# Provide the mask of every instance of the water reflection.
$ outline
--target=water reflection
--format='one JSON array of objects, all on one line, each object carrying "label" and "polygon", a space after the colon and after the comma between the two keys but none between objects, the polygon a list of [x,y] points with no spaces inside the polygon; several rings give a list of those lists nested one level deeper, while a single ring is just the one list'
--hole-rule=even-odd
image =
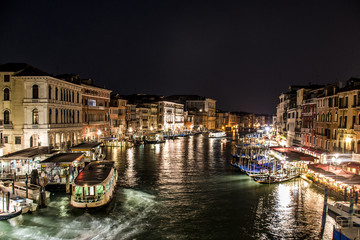
[{"label": "water reflection", "polygon": [[[255,182],[230,165],[233,143],[199,136],[168,141],[163,144],[138,146],[133,148],[107,148],[107,158],[115,161],[119,174],[119,186],[116,193],[116,197],[109,206],[99,211],[86,213],[81,210],[74,209],[70,206],[69,197],[64,194],[55,196],[49,206],[30,215],[24,215],[23,220],[12,225],[7,222],[0,222],[0,239],[7,239],[319,239],[323,198],[323,193],[301,179],[274,185],[263,185]],[[327,217],[327,222],[324,239],[331,239],[333,219]]]}]

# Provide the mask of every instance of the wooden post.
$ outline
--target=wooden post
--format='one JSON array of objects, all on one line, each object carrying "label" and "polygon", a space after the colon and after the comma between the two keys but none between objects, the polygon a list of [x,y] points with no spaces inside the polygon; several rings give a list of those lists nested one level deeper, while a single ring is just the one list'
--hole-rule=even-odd
[{"label": "wooden post", "polygon": [[10,210],[10,192],[7,192],[7,197],[6,201],[7,207],[7,212],[11,211]]},{"label": "wooden post", "polygon": [[16,169],[14,172],[13,179],[12,190],[12,194],[15,194],[15,188],[16,174]]},{"label": "wooden post", "polygon": [[28,198],[28,174],[26,174],[26,179],[25,183],[26,187],[26,198]]},{"label": "wooden post", "polygon": [[67,194],[70,193],[70,187],[69,174],[67,170],[66,175],[66,192]]}]

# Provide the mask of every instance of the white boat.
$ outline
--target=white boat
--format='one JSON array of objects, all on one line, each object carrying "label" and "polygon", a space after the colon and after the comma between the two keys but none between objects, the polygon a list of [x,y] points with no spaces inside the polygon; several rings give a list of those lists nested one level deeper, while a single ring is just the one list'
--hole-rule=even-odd
[{"label": "white boat", "polygon": [[[344,218],[349,218],[350,216],[350,202],[338,201],[337,202],[329,203],[328,206],[328,210],[339,216],[346,217]],[[354,210],[352,218],[353,223],[360,225],[360,206],[356,204],[354,204]]]},{"label": "white boat", "polygon": [[114,167],[114,161],[96,161],[88,164],[83,171],[79,173],[72,186],[71,206],[78,208],[94,208],[103,206],[109,203],[113,197],[118,176],[116,169]]},{"label": "white boat", "polygon": [[[28,212],[33,212],[37,210],[38,204],[34,203],[33,200],[26,198],[22,198],[17,197],[13,198],[10,198],[10,204],[11,208],[16,209],[22,209],[22,214],[24,214]],[[2,197],[0,197],[0,203],[4,202],[3,201]]]},{"label": "white boat", "polygon": [[211,138],[219,138],[226,137],[226,133],[222,131],[217,131],[219,132],[209,132],[208,137]]},{"label": "white boat", "polygon": [[[27,185],[28,187],[28,198],[34,200],[35,202],[39,202],[40,196],[40,186],[28,183]],[[14,189],[14,195],[18,196],[22,198],[26,198],[26,184],[23,182],[15,182]],[[13,193],[13,186],[12,188],[13,183],[12,181],[8,181],[0,184],[0,189],[2,188],[11,193]],[[49,198],[50,196],[50,192],[46,191],[46,198]]]}]

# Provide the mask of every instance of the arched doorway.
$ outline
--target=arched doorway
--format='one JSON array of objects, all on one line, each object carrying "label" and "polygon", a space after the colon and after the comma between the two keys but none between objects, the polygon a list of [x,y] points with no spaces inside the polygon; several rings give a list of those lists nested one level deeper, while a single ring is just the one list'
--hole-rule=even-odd
[{"label": "arched doorway", "polygon": [[39,135],[35,134],[33,134],[30,138],[30,147],[40,146],[41,144],[39,139]]}]

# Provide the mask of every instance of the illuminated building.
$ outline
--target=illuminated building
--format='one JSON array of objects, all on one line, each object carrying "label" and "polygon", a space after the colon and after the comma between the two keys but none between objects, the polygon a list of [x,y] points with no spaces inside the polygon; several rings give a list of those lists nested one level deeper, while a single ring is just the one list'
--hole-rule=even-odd
[{"label": "illuminated building", "polygon": [[2,120],[4,124],[4,152],[6,153],[15,151],[34,146],[55,146],[61,148],[65,148],[77,143],[81,140],[81,132],[82,128],[81,115],[82,111],[81,106],[81,88],[78,84],[62,80],[29,65],[24,63],[9,63],[0,65],[0,86],[3,91],[3,100],[0,109],[2,113]]}]

